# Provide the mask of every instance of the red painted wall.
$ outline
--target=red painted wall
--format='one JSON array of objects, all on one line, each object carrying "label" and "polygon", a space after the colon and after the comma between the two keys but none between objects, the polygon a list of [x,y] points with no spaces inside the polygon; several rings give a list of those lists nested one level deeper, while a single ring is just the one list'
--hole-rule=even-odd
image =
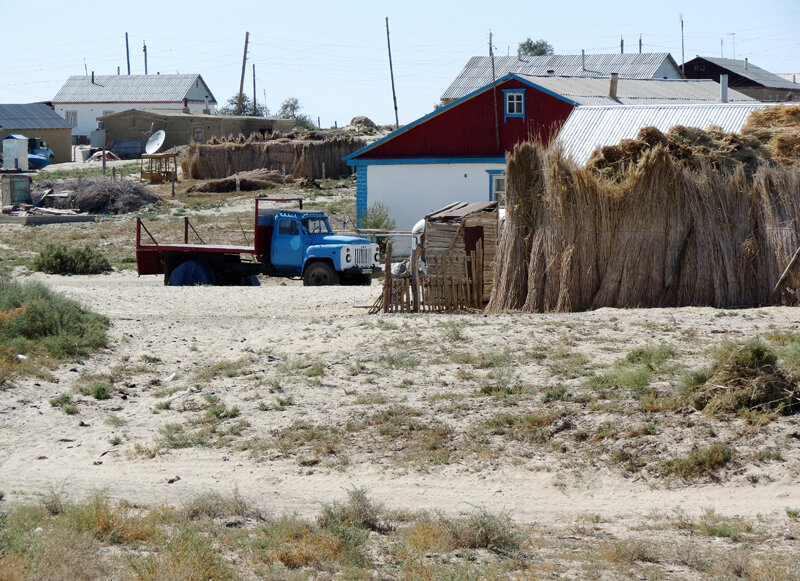
[{"label": "red painted wall", "polygon": [[[547,143],[553,138],[572,110],[573,105],[514,79],[509,79],[496,87],[497,107],[497,124],[499,128],[501,146],[497,147],[493,91],[489,89],[409,129],[403,133],[360,155],[354,159],[371,159],[477,157],[500,157],[520,142],[540,139]],[[504,121],[504,89],[525,88],[525,118],[510,118]]]}]

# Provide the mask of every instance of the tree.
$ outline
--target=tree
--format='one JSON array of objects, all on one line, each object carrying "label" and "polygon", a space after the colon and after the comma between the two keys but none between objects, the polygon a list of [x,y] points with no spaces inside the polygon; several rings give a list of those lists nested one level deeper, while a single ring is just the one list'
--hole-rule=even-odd
[{"label": "tree", "polygon": [[519,54],[523,56],[548,56],[554,54],[553,46],[545,40],[541,39],[534,41],[529,37],[524,41],[519,44],[518,49]]},{"label": "tree", "polygon": [[308,130],[315,129],[316,126],[310,116],[300,113],[302,107],[298,99],[294,97],[290,97],[283,101],[278,112],[277,116],[282,119],[290,119],[294,121],[295,128],[301,130]]},{"label": "tree", "polygon": [[[217,113],[221,115],[237,115],[238,99],[238,93],[227,100],[225,106],[218,108]],[[242,111],[241,115],[249,116],[253,115],[253,104],[251,99],[246,94],[242,94]],[[269,116],[269,109],[263,104],[256,102],[256,114],[259,116]]]}]

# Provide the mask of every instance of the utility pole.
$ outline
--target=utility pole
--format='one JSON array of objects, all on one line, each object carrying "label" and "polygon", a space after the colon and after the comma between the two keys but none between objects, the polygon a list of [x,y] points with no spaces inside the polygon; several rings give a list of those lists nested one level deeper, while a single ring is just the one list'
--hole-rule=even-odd
[{"label": "utility pole", "polygon": [[497,105],[496,81],[495,74],[495,67],[492,40],[492,33],[490,30],[489,37],[489,54],[491,62],[492,76],[492,83],[494,103],[494,111],[496,135],[496,145],[499,153],[501,146]]},{"label": "utility pole", "polygon": [[128,38],[128,34],[126,31],[125,36],[126,53],[127,67],[127,74],[129,75],[131,74],[130,69],[130,58],[129,47]]},{"label": "utility pole", "polygon": [[252,115],[255,116],[257,115],[256,98],[256,80],[255,69],[255,65],[253,62],[252,66],[253,76],[253,111]]},{"label": "utility pole", "polygon": [[642,36],[640,33],[639,42],[639,54],[642,54]]},{"label": "utility pole", "polygon": [[246,32],[244,48],[241,77],[240,82],[240,88],[238,98],[237,115],[242,115],[242,110],[243,88],[246,66],[246,62],[247,52],[249,37],[249,32]]},{"label": "utility pole", "polygon": [[684,73],[685,56],[684,51],[684,23],[682,13],[680,14],[681,32],[681,41],[682,57],[681,72]]},{"label": "utility pole", "polygon": [[148,74],[147,59],[147,50],[146,43],[147,42],[143,41],[144,65],[145,73],[146,76]]},{"label": "utility pole", "polygon": [[386,27],[387,41],[388,53],[390,69],[390,74],[392,87],[392,91],[396,124],[396,129],[399,129],[399,122],[397,102],[394,82],[393,71],[390,42],[389,29],[388,17],[386,17]]},{"label": "utility pole", "polygon": [[732,57],[735,61],[736,56],[735,55],[735,33],[729,33],[730,36],[732,36]]}]

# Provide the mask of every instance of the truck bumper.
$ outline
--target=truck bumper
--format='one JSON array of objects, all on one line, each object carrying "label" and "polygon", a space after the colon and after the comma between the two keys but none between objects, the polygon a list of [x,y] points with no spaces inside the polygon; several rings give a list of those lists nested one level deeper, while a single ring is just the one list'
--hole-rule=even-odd
[{"label": "truck bumper", "polygon": [[365,268],[356,267],[347,268],[342,270],[342,274],[355,275],[374,275],[382,272],[382,267],[377,266]]}]

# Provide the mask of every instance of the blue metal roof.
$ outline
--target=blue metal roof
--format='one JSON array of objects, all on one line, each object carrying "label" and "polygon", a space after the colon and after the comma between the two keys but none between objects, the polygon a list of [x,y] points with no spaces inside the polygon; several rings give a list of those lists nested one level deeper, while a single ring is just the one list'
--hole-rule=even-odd
[{"label": "blue metal roof", "polygon": [[0,104],[0,133],[11,129],[20,130],[53,129],[71,128],[65,120],[46,104],[39,103],[31,104]]}]

